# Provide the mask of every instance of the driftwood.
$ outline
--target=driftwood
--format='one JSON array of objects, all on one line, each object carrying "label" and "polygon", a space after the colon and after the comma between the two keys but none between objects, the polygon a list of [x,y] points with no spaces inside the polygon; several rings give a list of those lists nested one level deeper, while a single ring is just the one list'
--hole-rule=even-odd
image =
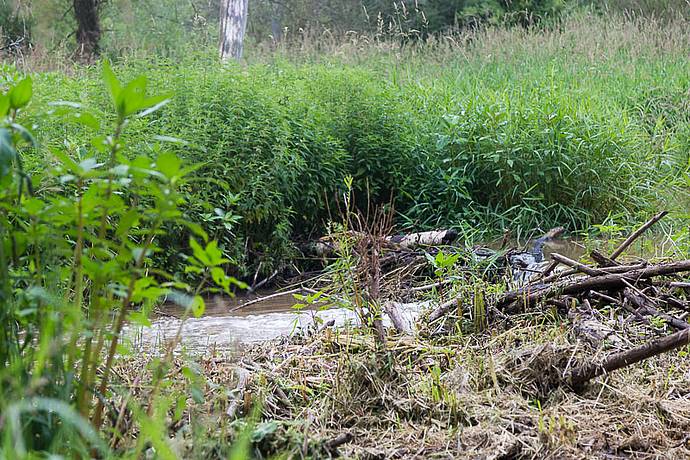
[{"label": "driftwood", "polygon": [[652,301],[641,292],[636,292],[633,288],[629,287],[624,289],[623,293],[624,297],[630,301],[638,310],[642,314],[652,315],[662,319],[672,327],[680,330],[690,328],[690,324],[678,318],[658,310]]},{"label": "driftwood", "polygon": [[567,257],[557,253],[552,253],[551,256],[555,261],[561,263],[570,267],[578,271],[586,274],[591,276],[595,276],[604,275],[608,273],[603,270],[589,267],[586,265],[579,262],[573,260]]},{"label": "driftwood", "polygon": [[638,362],[653,356],[681,347],[690,343],[690,329],[683,329],[683,330],[659,339],[654,340],[643,345],[630,350],[613,354],[607,357],[600,363],[589,363],[585,365],[574,369],[567,374],[566,378],[566,382],[574,387],[578,387],[590,380],[596,377]]},{"label": "driftwood", "polygon": [[619,265],[619,263],[606,256],[595,250],[591,251],[590,256],[600,267],[607,267],[612,266]]},{"label": "driftwood", "polygon": [[236,367],[235,372],[238,379],[238,383],[236,387],[232,392],[234,397],[228,406],[226,414],[230,419],[234,419],[238,415],[238,411],[241,405],[244,405],[245,392],[251,373],[242,367]]},{"label": "driftwood", "polygon": [[506,293],[497,299],[496,304],[497,308],[507,310],[511,312],[518,310],[521,306],[526,308],[541,300],[545,300],[558,295],[577,295],[592,290],[621,289],[625,287],[624,281],[635,283],[649,278],[677,273],[690,271],[690,259],[678,262],[655,265],[644,268],[623,273],[612,273],[605,275],[555,283],[550,285],[543,284],[530,286]]},{"label": "driftwood", "polygon": [[383,308],[397,332],[404,334],[412,334],[412,328],[410,324],[405,319],[401,314],[398,308],[398,305],[394,302],[388,301],[384,303]]},{"label": "driftwood", "polygon": [[638,238],[649,228],[668,214],[668,211],[661,211],[653,217],[627,238],[611,255],[610,258],[613,261],[622,253]]},{"label": "driftwood", "polygon": [[418,246],[434,246],[448,244],[452,243],[457,238],[458,234],[455,230],[439,230],[437,231],[431,231],[415,233],[399,236],[392,236],[387,238],[388,242],[396,244],[403,248],[412,248]]},{"label": "driftwood", "polygon": [[440,305],[430,313],[428,320],[429,322],[433,322],[439,319],[447,314],[451,309],[459,304],[460,300],[455,298],[445,302]]},{"label": "driftwood", "polygon": [[[390,236],[384,237],[384,242],[388,249],[397,249],[405,251],[409,251],[418,247],[447,245],[452,243],[457,238],[458,234],[455,230],[436,230],[429,231]],[[311,243],[303,248],[308,252],[313,253],[319,256],[333,256],[337,254],[340,248],[338,242],[331,237],[325,237]],[[361,238],[365,236],[362,232],[349,231],[348,235],[354,238]]]}]

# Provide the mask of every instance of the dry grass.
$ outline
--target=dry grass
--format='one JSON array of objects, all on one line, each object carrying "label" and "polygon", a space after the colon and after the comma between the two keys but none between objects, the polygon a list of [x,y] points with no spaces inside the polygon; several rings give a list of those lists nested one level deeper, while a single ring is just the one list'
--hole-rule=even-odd
[{"label": "dry grass", "polygon": [[373,35],[351,32],[337,35],[329,30],[317,30],[313,29],[293,31],[279,44],[259,45],[246,54],[249,61],[262,60],[276,56],[285,56],[292,60],[307,59],[333,59],[357,63],[366,63],[381,57],[393,58],[402,63],[418,58],[429,64],[442,65],[458,61],[492,61],[503,58],[512,61],[519,55],[538,60],[540,56],[558,56],[564,53],[587,57],[592,61],[600,61],[624,55],[632,61],[641,57],[662,57],[667,54],[683,53],[690,44],[690,29],[686,19],[680,16],[666,18],[611,13],[605,16],[590,14],[578,14],[566,17],[558,26],[545,29],[526,29],[514,27],[495,27],[477,30],[470,30],[431,37],[425,41],[413,40],[402,46],[400,39],[404,41],[406,37],[383,31]]},{"label": "dry grass", "polygon": [[[236,386],[236,366],[246,369],[251,377],[241,405],[262,404],[262,420],[277,422],[272,432],[256,445],[264,455],[283,451],[293,458],[310,455],[317,458],[329,455],[324,443],[347,431],[355,438],[338,450],[348,458],[687,458],[690,454],[690,363],[683,352],[668,353],[593,381],[581,394],[558,385],[559,375],[579,360],[592,356],[597,351],[578,341],[570,327],[540,318],[525,317],[517,327],[480,336],[450,337],[439,339],[389,337],[387,353],[377,353],[373,338],[358,331],[326,331],[316,336],[254,346],[230,359],[204,356],[198,363],[206,383],[205,405],[188,409],[194,414],[204,414],[206,438],[222,442],[233,429],[224,415],[234,396],[227,397],[227,389]],[[141,375],[142,361],[119,368],[122,375]],[[170,429],[172,436],[186,424],[180,423]],[[196,441],[190,439],[185,445],[193,452]]]}]

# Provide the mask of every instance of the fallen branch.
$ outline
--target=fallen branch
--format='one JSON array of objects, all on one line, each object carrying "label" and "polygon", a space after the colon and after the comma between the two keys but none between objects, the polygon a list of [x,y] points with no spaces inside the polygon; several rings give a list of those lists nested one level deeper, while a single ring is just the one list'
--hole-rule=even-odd
[{"label": "fallen branch", "polygon": [[613,261],[623,252],[638,238],[649,228],[661,219],[668,214],[668,211],[662,211],[654,216],[637,230],[630,235],[611,255],[610,258]]},{"label": "fallen branch", "polygon": [[383,307],[388,316],[397,332],[404,334],[411,334],[412,330],[410,326],[407,321],[403,318],[398,309],[396,303],[391,301],[385,302]]},{"label": "fallen branch", "polygon": [[454,298],[448,301],[447,301],[440,305],[430,313],[428,321],[431,323],[446,315],[453,307],[458,305],[460,299]]},{"label": "fallen branch", "polygon": [[[497,299],[496,305],[499,309],[504,308],[512,304],[507,310],[511,311],[516,310],[519,304],[528,307],[539,301],[551,298],[558,295],[577,295],[593,289],[619,289],[625,287],[624,280],[634,283],[644,279],[676,273],[690,271],[690,260],[672,263],[656,265],[637,270],[633,270],[620,274],[610,274],[548,285],[541,284],[534,286],[530,286],[506,293]],[[623,266],[611,268],[619,269]]]},{"label": "fallen branch", "polygon": [[590,363],[574,369],[567,374],[566,381],[569,385],[576,387],[580,386],[592,379],[604,374],[627,366],[674,349],[679,348],[690,343],[690,329],[683,329],[683,330],[659,339],[647,343],[643,345],[624,352],[616,353],[607,357],[600,363]]},{"label": "fallen branch", "polygon": [[685,321],[663,312],[658,311],[658,310],[650,299],[646,298],[641,292],[635,292],[632,288],[628,287],[624,289],[623,294],[635,307],[637,307],[641,314],[645,314],[661,318],[672,327],[680,330],[690,328],[690,324]]},{"label": "fallen branch", "polygon": [[324,442],[324,446],[328,453],[333,457],[338,457],[339,455],[337,448],[342,445],[349,443],[355,438],[350,432],[345,432],[328,441]]},{"label": "fallen branch", "polygon": [[590,252],[590,257],[601,267],[607,267],[611,266],[620,265],[615,261],[601,253],[595,250]]},{"label": "fallen branch", "polygon": [[552,253],[551,256],[554,260],[560,263],[570,267],[578,271],[586,274],[592,276],[598,276],[607,274],[607,272],[601,269],[593,268],[579,262],[573,260],[567,257],[557,253]]},{"label": "fallen branch", "polygon": [[392,236],[385,238],[388,242],[396,244],[403,248],[409,249],[418,246],[431,246],[449,244],[453,242],[457,238],[458,234],[456,230],[437,230],[435,231],[431,231]]}]

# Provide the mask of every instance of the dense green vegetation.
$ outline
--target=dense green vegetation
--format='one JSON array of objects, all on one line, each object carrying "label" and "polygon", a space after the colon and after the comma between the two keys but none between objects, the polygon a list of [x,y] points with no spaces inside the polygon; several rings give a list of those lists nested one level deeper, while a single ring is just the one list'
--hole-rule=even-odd
[{"label": "dense green vegetation", "polygon": [[[247,287],[242,283],[226,275],[223,266],[227,263],[217,245],[194,223],[186,220],[179,209],[193,167],[186,166],[170,151],[133,152],[124,137],[129,122],[155,112],[167,99],[166,95],[148,95],[146,77],[139,77],[122,86],[106,62],[103,68],[103,85],[107,90],[112,121],[103,125],[110,135],[92,137],[89,150],[72,151],[69,144],[55,145],[51,152],[54,164],[30,172],[24,169],[25,150],[37,144],[30,130],[17,122],[32,97],[33,85],[30,76],[9,83],[0,98],[0,207],[0,322],[3,326],[0,341],[0,395],[1,429],[0,458],[26,458],[31,452],[48,451],[70,458],[109,457],[112,451],[97,432],[112,412],[104,399],[113,389],[115,359],[132,353],[121,335],[126,322],[148,326],[147,314],[164,295],[184,307],[185,315],[198,317],[204,313],[204,296],[216,291],[231,295],[230,286]],[[151,442],[163,458],[173,458],[160,422],[172,405],[181,408],[185,402],[158,397],[166,370],[172,359],[173,344],[151,367],[156,375],[150,382],[152,390],[147,403],[131,407],[144,428],[138,445],[130,446],[132,458],[138,458]],[[189,241],[191,248],[180,271],[198,274],[201,281],[196,285],[187,285],[151,261],[159,249],[159,238],[168,224],[187,226],[195,232]],[[86,126],[98,125],[100,119],[74,103],[62,102],[51,116],[58,120],[78,120]],[[185,373],[192,382],[196,373],[186,368]],[[113,433],[118,433],[118,422],[113,425]]]},{"label": "dense green vegetation", "polygon": [[[343,45],[344,56],[314,58],[309,49],[291,61],[277,55],[242,66],[219,67],[203,54],[175,62],[162,59],[122,60],[117,69],[127,76],[146,71],[153,86],[174,96],[151,120],[136,120],[128,129],[129,140],[144,152],[157,149],[144,134],[151,131],[183,141],[166,144],[187,161],[202,164],[186,194],[185,213],[221,243],[225,255],[242,267],[263,261],[262,271],[270,274],[278,263],[295,255],[292,243],[320,236],[328,219],[336,216],[344,177],[353,176],[358,205],[394,201],[401,228],[453,227],[471,238],[485,238],[509,229],[519,236],[532,229],[564,224],[574,232],[609,219],[635,220],[673,194],[688,165],[688,64],[683,51],[687,42],[680,23],[662,31],[652,22],[620,22],[612,26],[592,17],[571,20],[564,31],[530,33],[498,30],[471,36],[465,44],[432,43],[396,49],[384,44],[361,51]],[[36,75],[37,99],[26,115],[41,126],[37,134],[42,144],[26,167],[41,168],[50,158],[47,147],[68,141],[75,152],[89,143],[84,127],[43,120],[52,100],[75,100],[102,113],[107,103],[96,68],[82,68],[71,74],[55,72]],[[175,232],[165,243],[170,264],[183,263],[176,250],[186,246],[187,233]]]},{"label": "dense green vegetation", "polygon": [[[120,335],[125,322],[147,325],[150,310],[166,298],[184,307],[185,317],[204,314],[204,295],[230,292],[256,273],[270,274],[298,258],[301,243],[323,235],[329,221],[337,220],[351,179],[355,206],[394,203],[396,230],[456,228],[468,244],[509,230],[521,238],[535,229],[563,225],[573,232],[637,222],[662,206],[672,209],[674,218],[687,218],[690,153],[688,22],[671,15],[660,20],[577,14],[537,27],[518,19],[518,27],[438,29],[419,42],[400,35],[351,34],[347,37],[307,32],[262,55],[256,45],[243,63],[221,66],[205,46],[180,46],[186,23],[164,44],[150,37],[140,50],[107,42],[103,49],[115,59],[113,74],[106,60],[88,67],[61,62],[57,70],[43,68],[41,49],[2,67],[0,106],[0,252],[0,458],[31,458],[32,452],[50,452],[74,458],[154,455],[174,459],[168,432],[200,397],[198,368],[181,366],[185,389],[167,387],[178,336],[150,366],[146,397],[130,399],[133,389],[115,385],[114,367],[129,351]],[[221,433],[213,455],[226,458],[239,430],[234,426]],[[119,429],[126,408],[136,436],[124,439]],[[529,1],[523,4],[560,12],[565,3]],[[7,9],[0,12],[19,27],[21,17]],[[502,8],[507,2],[476,2]],[[118,30],[127,30],[128,22],[118,19]],[[105,406],[116,399],[124,410]],[[162,1],[155,10],[168,11]]]}]

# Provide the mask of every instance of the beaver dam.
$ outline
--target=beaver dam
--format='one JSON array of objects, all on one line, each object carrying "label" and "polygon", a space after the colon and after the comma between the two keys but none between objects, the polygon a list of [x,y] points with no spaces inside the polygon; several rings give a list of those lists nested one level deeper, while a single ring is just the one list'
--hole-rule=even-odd
[{"label": "beaver dam", "polygon": [[[219,458],[225,455],[217,448],[230,440],[242,443],[257,458],[607,458],[690,458],[690,325],[686,320],[690,310],[690,260],[631,257],[629,248],[666,213],[660,213],[609,250],[546,251],[563,230],[557,228],[538,239],[525,251],[503,248],[464,248],[444,232],[418,234],[408,238],[389,238],[381,227],[333,235],[315,245],[320,254],[333,260],[319,276],[294,282],[279,292],[215,303],[206,317],[185,322],[174,305],[164,305],[152,327],[145,331],[128,330],[129,339],[144,350],[176,350],[172,368],[168,370],[169,391],[193,380],[198,390],[180,418],[167,429],[179,457]],[[133,389],[136,398],[146,396],[150,354],[143,353],[116,368],[123,391]],[[192,432],[205,430],[203,447],[192,443]],[[127,413],[115,417],[120,429],[127,424]]]}]

